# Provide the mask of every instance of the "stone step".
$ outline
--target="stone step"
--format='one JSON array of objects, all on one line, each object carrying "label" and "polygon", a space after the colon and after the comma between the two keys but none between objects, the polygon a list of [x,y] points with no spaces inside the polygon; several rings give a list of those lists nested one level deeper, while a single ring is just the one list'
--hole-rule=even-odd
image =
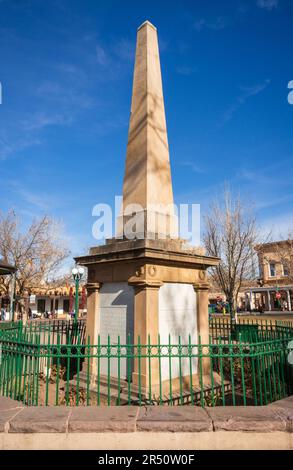
[{"label": "stone step", "polygon": [[[168,394],[164,394],[160,400],[159,395],[154,396],[152,400],[149,400],[148,395],[145,391],[141,391],[141,397],[140,395],[138,386],[131,383],[130,394],[130,400],[132,405],[143,403],[147,405],[152,404],[158,404],[161,402],[168,405],[171,401],[174,404],[189,404],[191,401],[191,390],[183,390],[181,395],[179,391],[173,392],[172,395],[172,400]],[[125,380],[120,380],[120,405],[127,404],[129,400],[128,387],[128,382]],[[100,376],[99,396],[108,399],[108,380],[106,376]],[[110,390],[110,400],[113,401],[118,399],[118,381],[116,377],[111,377]],[[79,376],[79,389],[87,390],[87,373],[81,372]],[[97,396],[98,390],[97,380],[90,382],[89,388],[90,394]],[[192,391],[193,395],[193,400],[197,401],[201,399],[201,390],[199,386],[195,386]],[[203,396],[206,397],[213,390],[210,382],[203,383]],[[222,384],[215,380],[214,383],[214,393],[221,394],[222,388]],[[231,383],[225,380],[224,387],[225,393],[231,389]],[[76,375],[70,383],[73,388],[77,388],[77,377]]]}]

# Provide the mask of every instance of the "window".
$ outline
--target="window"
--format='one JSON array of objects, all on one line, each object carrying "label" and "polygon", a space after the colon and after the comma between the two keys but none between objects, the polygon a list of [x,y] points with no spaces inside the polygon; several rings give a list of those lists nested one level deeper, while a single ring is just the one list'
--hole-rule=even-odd
[{"label": "window", "polygon": [[45,299],[38,299],[37,302],[37,312],[43,314],[45,311]]},{"label": "window", "polygon": [[63,312],[65,313],[69,313],[69,299],[64,299],[63,302]]},{"label": "window", "polygon": [[288,265],[287,265],[283,263],[283,276],[289,276],[289,272]]},{"label": "window", "polygon": [[271,277],[275,277],[276,275],[276,267],[275,263],[269,263],[269,276]]}]

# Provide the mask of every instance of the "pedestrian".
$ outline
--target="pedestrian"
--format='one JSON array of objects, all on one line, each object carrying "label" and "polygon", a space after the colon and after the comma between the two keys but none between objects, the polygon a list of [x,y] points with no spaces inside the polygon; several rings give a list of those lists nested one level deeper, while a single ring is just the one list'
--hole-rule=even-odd
[{"label": "pedestrian", "polygon": [[1,321],[5,321],[5,317],[6,315],[5,310],[2,306],[1,311]]},{"label": "pedestrian", "polygon": [[7,307],[5,310],[4,316],[4,320],[9,321],[10,319],[10,313]]}]

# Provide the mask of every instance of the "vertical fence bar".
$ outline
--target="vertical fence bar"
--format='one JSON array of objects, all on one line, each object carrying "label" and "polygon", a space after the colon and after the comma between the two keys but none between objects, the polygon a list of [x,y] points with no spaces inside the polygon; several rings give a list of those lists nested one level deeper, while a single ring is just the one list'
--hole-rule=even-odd
[{"label": "vertical fence bar", "polygon": [[256,380],[255,361],[255,355],[254,350],[255,346],[254,345],[250,345],[250,354],[252,373],[252,384],[254,401],[254,405],[257,406],[257,397]]},{"label": "vertical fence bar", "polygon": [[141,406],[142,399],[141,380],[142,379],[141,374],[141,348],[140,335],[138,335],[137,355],[138,359],[138,389],[139,405]]},{"label": "vertical fence bar", "polygon": [[200,402],[202,407],[204,407],[204,395],[203,390],[204,386],[203,382],[203,378],[202,359],[203,356],[202,351],[201,336],[199,333],[198,338],[198,348],[199,366],[199,376],[200,394]]},{"label": "vertical fence bar", "polygon": [[111,350],[110,341],[110,337],[108,334],[107,345],[107,361],[108,365],[107,370],[107,405],[110,406],[111,402],[111,360]]},{"label": "vertical fence bar", "polygon": [[118,384],[117,401],[117,405],[120,405],[120,396],[121,388],[120,377],[121,373],[120,368],[121,352],[120,343],[120,335],[118,335],[117,355],[117,357],[118,365],[117,363],[118,375]]},{"label": "vertical fence bar", "polygon": [[[18,395],[19,382],[21,378],[21,355],[20,346],[21,345],[17,344],[17,367],[15,381],[14,400],[16,400],[19,398]],[[1,376],[0,378],[0,391],[1,389]],[[0,368],[0,376],[1,374],[1,366]]]},{"label": "vertical fence bar", "polygon": [[178,343],[179,361],[179,370],[180,388],[180,403],[182,406],[183,402],[183,393],[182,376],[182,351],[181,340],[181,336],[179,335],[178,339]]},{"label": "vertical fence bar", "polygon": [[224,407],[225,405],[225,381],[223,369],[223,345],[221,337],[219,339],[219,353],[220,371],[221,385],[222,403]]},{"label": "vertical fence bar", "polygon": [[247,403],[246,398],[246,392],[245,379],[244,360],[245,354],[244,356],[243,348],[243,344],[241,334],[239,336],[240,344],[240,348],[241,374],[242,389],[243,397],[243,404],[245,407]]},{"label": "vertical fence bar", "polygon": [[58,405],[59,397],[59,382],[60,376],[59,378],[60,372],[60,357],[61,353],[60,348],[60,335],[61,334],[57,333],[57,341],[56,360],[56,386],[55,401],[55,405]]},{"label": "vertical fence bar", "polygon": [[235,394],[234,374],[234,353],[233,346],[230,342],[232,340],[229,340],[229,342],[230,368],[231,385],[232,397],[232,401],[234,407],[236,405]]},{"label": "vertical fence bar", "polygon": [[[90,404],[90,368],[91,354],[90,337],[88,334],[87,341],[86,352],[86,356],[85,360],[87,361],[86,364],[86,403],[88,407]],[[94,361],[94,359],[92,356],[92,361]]]},{"label": "vertical fence bar", "polygon": [[148,375],[149,379],[148,387],[149,401],[151,405],[152,399],[152,383],[151,364],[151,352],[152,350],[150,342],[150,334],[148,334],[148,353],[147,351],[148,357]]},{"label": "vertical fence bar", "polygon": [[50,338],[50,332],[49,330],[48,338],[47,349],[46,353],[47,359],[46,382],[45,403],[46,406],[48,406],[49,402],[49,384],[50,366],[50,361],[51,357],[50,353],[51,349]]},{"label": "vertical fence bar", "polygon": [[281,379],[282,397],[283,398],[287,397],[286,396],[286,384],[285,380],[284,371],[286,367],[286,358],[287,360],[285,353],[284,344],[282,343],[281,342],[279,346],[280,354],[280,361]]},{"label": "vertical fence bar", "polygon": [[264,400],[264,404],[267,405],[268,403],[267,396],[267,392],[266,373],[266,368],[265,361],[264,356],[265,358],[265,352],[263,343],[262,342],[261,349],[262,354],[261,356],[262,374],[263,378],[263,382]]},{"label": "vertical fence bar", "polygon": [[210,362],[210,370],[211,388],[211,404],[213,408],[215,406],[214,389],[214,370],[213,351],[213,346],[211,341],[211,337],[209,337],[209,347],[208,347]]},{"label": "vertical fence bar", "polygon": [[70,366],[71,360],[72,346],[70,338],[70,335],[68,335],[68,337],[66,347],[66,399],[66,406],[68,406],[70,402],[69,386],[70,376]]},{"label": "vertical fence bar", "polygon": [[[24,369],[23,389],[23,394],[22,392],[23,398],[23,402],[25,405],[26,399],[26,388],[27,370],[27,357],[26,344],[24,344],[24,360],[25,364]],[[24,339],[26,342],[26,337]]]},{"label": "vertical fence bar", "polygon": [[37,407],[39,403],[39,390],[40,372],[40,356],[41,352],[40,339],[40,334],[38,334],[36,338],[37,348],[37,371],[36,390],[36,403]]},{"label": "vertical fence bar", "polygon": [[268,378],[269,394],[269,403],[272,403],[273,399],[272,398],[272,389],[271,370],[271,357],[270,344],[268,340],[269,338],[268,334],[267,336],[267,343],[265,347],[265,362],[267,373]]},{"label": "vertical fence bar", "polygon": [[101,353],[100,334],[98,336],[97,356],[97,405],[100,406],[100,371]]},{"label": "vertical fence bar", "polygon": [[193,370],[192,357],[193,359],[192,352],[191,336],[189,333],[188,342],[188,353],[189,363],[190,381],[190,391],[191,405],[194,405],[193,388]]},{"label": "vertical fence bar", "polygon": [[274,345],[272,342],[271,345],[272,357],[271,362],[272,372],[273,390],[274,400],[277,400],[277,387],[276,382],[275,365],[275,361],[276,355],[274,349]]},{"label": "vertical fence bar", "polygon": [[168,356],[169,374],[169,405],[172,406],[173,406],[173,401],[172,382],[172,353],[171,336],[169,332],[168,339]]},{"label": "vertical fence bar", "polygon": [[127,339],[127,382],[128,400],[128,405],[132,404],[131,403],[131,362],[132,358],[131,351],[131,338],[130,334],[128,334]]},{"label": "vertical fence bar", "polygon": [[[77,368],[76,383],[76,404],[77,408],[79,406],[80,398],[80,358],[81,354],[80,339],[79,335],[77,335],[76,341],[76,347],[75,345],[76,355],[76,364]],[[74,325],[75,328],[78,325]]]},{"label": "vertical fence bar", "polygon": [[158,335],[158,348],[159,366],[159,404],[162,405],[162,378],[161,361],[161,348],[160,339],[160,335]]}]

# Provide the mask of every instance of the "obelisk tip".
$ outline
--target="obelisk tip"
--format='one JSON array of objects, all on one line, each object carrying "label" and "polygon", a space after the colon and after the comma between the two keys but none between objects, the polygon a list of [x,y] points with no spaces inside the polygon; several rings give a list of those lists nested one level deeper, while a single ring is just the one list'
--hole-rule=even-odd
[{"label": "obelisk tip", "polygon": [[149,26],[156,30],[158,29],[149,21],[147,20],[141,24],[138,28],[138,30],[139,30],[148,25]]}]

